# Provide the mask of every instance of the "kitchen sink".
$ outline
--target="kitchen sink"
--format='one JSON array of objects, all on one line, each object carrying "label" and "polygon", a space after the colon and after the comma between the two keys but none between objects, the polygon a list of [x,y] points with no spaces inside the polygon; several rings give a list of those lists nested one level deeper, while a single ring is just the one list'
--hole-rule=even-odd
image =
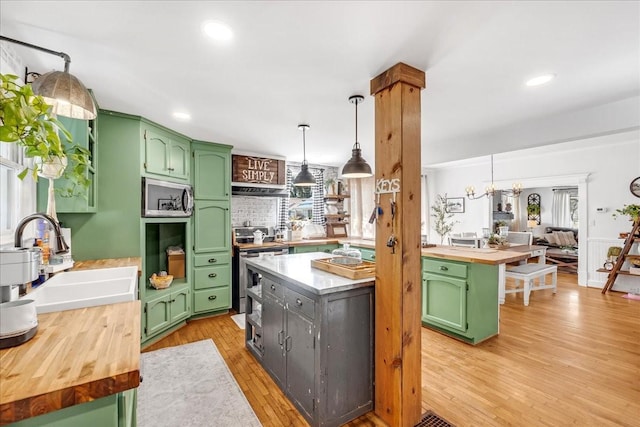
[{"label": "kitchen sink", "polygon": [[35,301],[37,313],[46,313],[122,302],[133,301],[137,298],[137,290],[138,270],[136,266],[66,272],[58,273],[35,290],[23,297]]}]

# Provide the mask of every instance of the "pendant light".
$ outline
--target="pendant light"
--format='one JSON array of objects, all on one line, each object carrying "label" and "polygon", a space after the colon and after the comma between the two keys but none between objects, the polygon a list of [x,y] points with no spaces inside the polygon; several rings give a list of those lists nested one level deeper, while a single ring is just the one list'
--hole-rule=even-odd
[{"label": "pendant light", "polygon": [[316,183],[315,177],[311,173],[308,167],[308,163],[306,159],[306,141],[305,136],[306,132],[311,126],[307,124],[301,124],[297,126],[299,130],[302,130],[303,134],[303,160],[300,171],[293,181],[293,186],[300,186],[307,187],[314,186]]},{"label": "pendant light", "polygon": [[78,78],[69,73],[69,68],[71,60],[69,56],[63,52],[58,52],[45,48],[0,35],[0,40],[31,48],[61,57],[65,62],[64,71],[52,71],[44,74],[39,77],[31,84],[34,94],[42,96],[47,104],[52,105],[52,112],[57,115],[78,119],[89,120],[96,118],[97,115],[95,105],[89,92]]},{"label": "pendant light", "polygon": [[344,166],[342,170],[342,177],[347,178],[363,178],[373,176],[372,171],[370,166],[362,156],[360,145],[358,141],[358,117],[357,110],[358,104],[364,101],[364,97],[360,95],[356,95],[349,97],[349,102],[355,105],[355,143],[352,150],[352,157]]}]

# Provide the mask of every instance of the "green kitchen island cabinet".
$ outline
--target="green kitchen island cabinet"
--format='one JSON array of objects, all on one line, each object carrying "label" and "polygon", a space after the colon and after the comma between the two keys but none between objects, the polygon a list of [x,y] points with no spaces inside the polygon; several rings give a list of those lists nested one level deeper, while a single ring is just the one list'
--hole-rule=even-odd
[{"label": "green kitchen island cabinet", "polygon": [[504,251],[490,251],[482,252],[472,248],[436,247],[422,250],[422,324],[470,344],[477,344],[499,333],[499,307],[498,296],[500,275],[504,270],[506,263],[525,259],[527,256],[520,253]]},{"label": "green kitchen island cabinet", "polygon": [[316,252],[246,259],[248,277],[260,278],[247,288],[245,337],[247,347],[312,427],[339,426],[373,409],[374,278],[352,280],[310,267],[310,260],[328,257],[325,252]]},{"label": "green kitchen island cabinet", "polygon": [[63,409],[23,420],[9,425],[11,427],[105,427],[136,427],[137,389],[131,389],[124,392],[111,395],[85,403],[68,407]]}]

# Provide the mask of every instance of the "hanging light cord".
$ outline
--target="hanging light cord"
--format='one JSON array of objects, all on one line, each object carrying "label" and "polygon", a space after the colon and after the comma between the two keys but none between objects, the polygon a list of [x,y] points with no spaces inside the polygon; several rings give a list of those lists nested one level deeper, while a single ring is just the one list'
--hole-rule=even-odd
[{"label": "hanging light cord", "polygon": [[359,150],[360,146],[358,140],[358,105],[359,103],[357,98],[354,103],[355,103],[355,143],[354,148]]},{"label": "hanging light cord", "polygon": [[494,167],[493,158],[493,154],[491,154],[491,182],[492,188],[494,185]]},{"label": "hanging light cord", "polygon": [[303,164],[306,164],[306,137],[305,139],[306,131],[306,127],[304,127],[302,128],[303,134]]}]

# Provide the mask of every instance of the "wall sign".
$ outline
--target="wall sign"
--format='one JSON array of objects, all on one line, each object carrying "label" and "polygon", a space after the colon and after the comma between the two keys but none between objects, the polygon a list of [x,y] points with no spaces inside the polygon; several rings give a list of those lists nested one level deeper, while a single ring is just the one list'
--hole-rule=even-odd
[{"label": "wall sign", "polygon": [[241,155],[232,155],[232,182],[237,183],[246,183],[263,184],[282,185],[286,185],[286,178],[285,161],[276,159]]}]

